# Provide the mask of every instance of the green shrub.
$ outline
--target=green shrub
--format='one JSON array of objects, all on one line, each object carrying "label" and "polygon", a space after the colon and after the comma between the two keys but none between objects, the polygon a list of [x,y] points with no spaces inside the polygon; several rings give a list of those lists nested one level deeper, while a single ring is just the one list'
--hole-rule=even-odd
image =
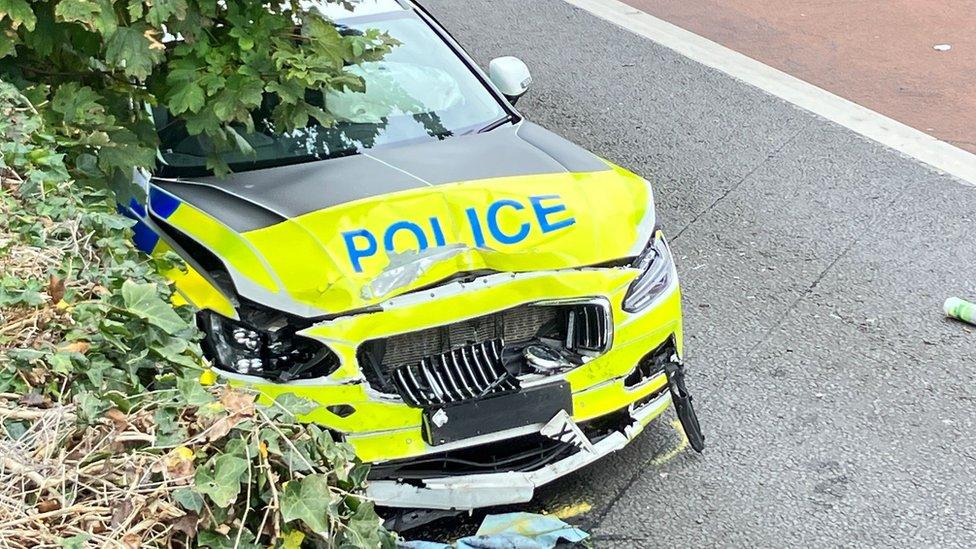
[{"label": "green shrub", "polygon": [[65,126],[51,123],[14,86],[0,81],[0,372],[0,538],[11,547],[187,544],[213,547],[390,546],[394,543],[370,504],[359,497],[367,473],[348,445],[336,443],[327,431],[295,421],[310,405],[296,398],[280,399],[271,406],[256,405],[253,395],[225,387],[203,386],[213,377],[202,360],[190,309],[170,307],[171,288],[157,272],[174,265],[172,258],[151,259],[136,251],[128,238],[130,221],[116,213],[112,193],[87,181],[73,181],[67,160],[74,145],[62,146]]}]

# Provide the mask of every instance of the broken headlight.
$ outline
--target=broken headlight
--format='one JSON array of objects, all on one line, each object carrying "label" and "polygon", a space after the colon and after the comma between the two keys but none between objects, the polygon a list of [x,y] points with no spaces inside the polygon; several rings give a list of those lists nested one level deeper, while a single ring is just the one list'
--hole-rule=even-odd
[{"label": "broken headlight", "polygon": [[269,310],[243,307],[240,311],[241,320],[237,321],[210,311],[202,311],[200,319],[201,326],[206,335],[205,347],[209,356],[218,368],[232,373],[257,376],[281,382],[327,376],[335,371],[340,364],[337,355],[322,343],[295,333],[306,326],[297,326],[283,315]]},{"label": "broken headlight", "polygon": [[623,310],[630,313],[635,313],[644,309],[671,286],[676,277],[673,259],[669,248],[661,232],[657,231],[653,239],[647,247],[633,263],[633,267],[640,270],[638,277],[631,283],[622,305]]}]

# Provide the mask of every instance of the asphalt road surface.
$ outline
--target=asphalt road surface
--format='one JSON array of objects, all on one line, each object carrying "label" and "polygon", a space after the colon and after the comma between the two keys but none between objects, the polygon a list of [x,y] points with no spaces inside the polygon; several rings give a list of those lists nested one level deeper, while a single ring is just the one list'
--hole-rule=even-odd
[{"label": "asphalt road surface", "polygon": [[[678,257],[685,297],[686,349],[691,385],[708,440],[704,456],[681,450],[670,415],[658,420],[625,450],[541,490],[527,510],[551,510],[578,503],[572,522],[592,532],[597,547],[881,545],[976,546],[976,332],[942,317],[941,302],[951,294],[976,298],[976,189],[928,167],[557,0],[427,0],[433,12],[482,64],[496,55],[517,54],[529,64],[536,81],[519,106],[528,117],[655,182],[658,211]],[[477,523],[475,518],[438,527],[464,530]]]}]

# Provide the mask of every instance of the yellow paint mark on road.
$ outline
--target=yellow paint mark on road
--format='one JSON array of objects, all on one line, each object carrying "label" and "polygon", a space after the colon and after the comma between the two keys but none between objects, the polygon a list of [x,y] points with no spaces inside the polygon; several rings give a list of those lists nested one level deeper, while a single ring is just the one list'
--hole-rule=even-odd
[{"label": "yellow paint mark on road", "polygon": [[672,420],[671,425],[680,438],[679,442],[675,447],[663,454],[654,458],[650,463],[654,466],[661,466],[667,463],[676,457],[688,447],[689,443],[687,436],[684,431],[679,420]]},{"label": "yellow paint mark on road", "polygon": [[560,519],[564,520],[578,516],[588,512],[592,509],[592,505],[586,501],[573,504],[564,505],[553,510],[548,514]]}]

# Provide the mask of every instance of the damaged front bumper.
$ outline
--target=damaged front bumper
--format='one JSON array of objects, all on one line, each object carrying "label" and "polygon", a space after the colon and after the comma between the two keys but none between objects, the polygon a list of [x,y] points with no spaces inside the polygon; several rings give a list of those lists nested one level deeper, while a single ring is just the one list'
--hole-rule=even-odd
[{"label": "damaged front bumper", "polygon": [[[330,377],[273,384],[255,377],[227,374],[230,379],[260,391],[267,400],[289,392],[320,405],[303,419],[323,425],[352,446],[361,459],[372,464],[369,494],[378,504],[390,507],[459,510],[530,500],[537,487],[580,468],[626,445],[644,426],[672,403],[673,388],[666,365],[680,362],[682,334],[679,288],[676,283],[640,313],[627,313],[621,305],[634,276],[634,269],[613,267],[527,273],[500,273],[452,283],[386,301],[380,309],[321,321],[301,333],[334,349],[341,365]],[[454,361],[478,374],[497,349],[484,341],[492,341],[491,326],[505,324],[504,313],[528,306],[576,311],[580,325],[603,327],[606,333],[585,343],[596,350],[581,363],[535,380],[522,377],[508,390],[492,383],[478,387],[489,392],[499,387],[500,392],[490,398],[472,396],[460,402],[448,402],[474,387],[462,387],[461,383],[479,381],[481,377],[451,378],[452,371],[434,367]],[[554,406],[569,413],[570,422],[585,435],[585,442],[572,446],[540,435],[552,415],[536,414],[531,395],[558,386]],[[366,351],[380,338],[388,342],[387,356],[423,356],[412,371],[417,379],[388,375],[386,381],[370,373]],[[438,355],[425,346],[439,330],[459,328],[463,322],[470,345]],[[516,403],[522,395],[527,404],[492,410],[488,405],[511,397]],[[584,322],[587,315],[603,308],[608,315]],[[536,318],[530,315],[506,319],[516,324]],[[467,422],[460,435],[450,429]],[[480,326],[469,325],[476,319],[486,319]]]},{"label": "damaged front bumper", "polygon": [[[378,505],[391,507],[454,510],[464,511],[493,506],[528,502],[532,499],[535,489],[592,463],[624,447],[643,430],[648,423],[666,410],[671,403],[671,393],[664,389],[646,403],[628,408],[627,414],[631,421],[621,429],[611,432],[585,449],[581,449],[571,456],[529,472],[509,472],[469,475],[430,479],[412,483],[390,480],[371,481],[366,494]],[[542,431],[543,425],[535,425],[530,430]],[[499,433],[500,438],[506,433]]]}]

